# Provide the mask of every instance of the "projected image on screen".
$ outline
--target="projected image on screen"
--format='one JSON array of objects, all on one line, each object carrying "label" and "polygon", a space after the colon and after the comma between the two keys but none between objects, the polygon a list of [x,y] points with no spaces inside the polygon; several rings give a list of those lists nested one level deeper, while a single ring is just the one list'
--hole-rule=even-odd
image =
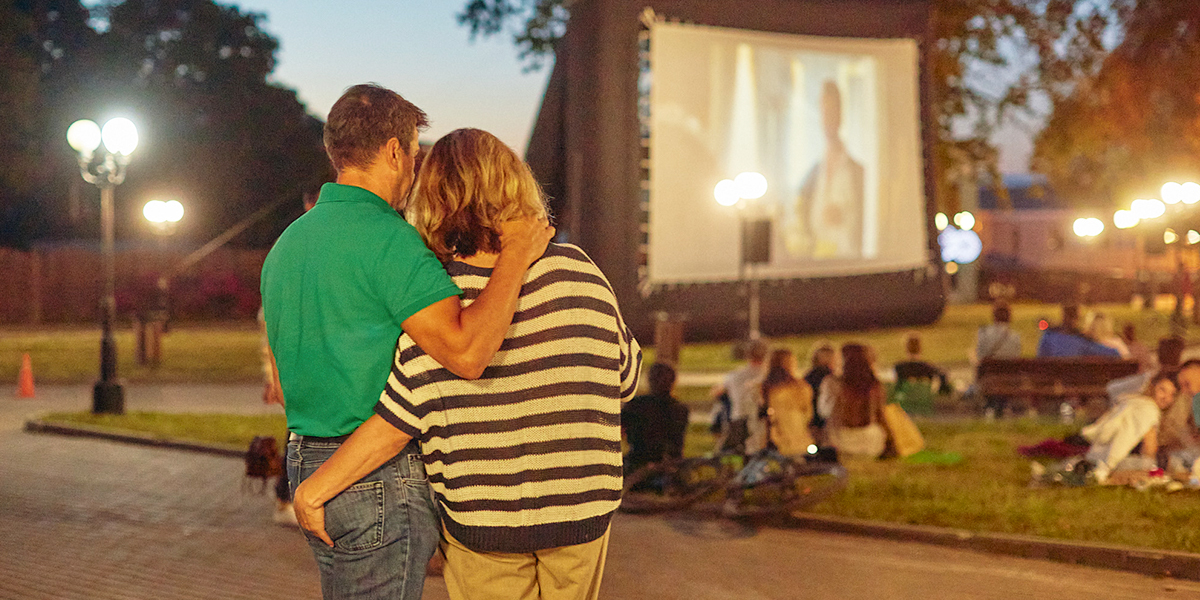
[{"label": "projected image on screen", "polygon": [[[751,257],[759,276],[780,278],[891,272],[924,266],[928,257],[917,97],[917,47],[912,40],[873,40],[807,37],[675,24],[656,24],[650,31],[650,67],[645,83],[649,90],[650,167],[648,272],[651,283],[722,281],[739,277],[743,221],[752,246],[766,251]],[[760,198],[721,182],[747,172],[761,174],[768,186]]]}]

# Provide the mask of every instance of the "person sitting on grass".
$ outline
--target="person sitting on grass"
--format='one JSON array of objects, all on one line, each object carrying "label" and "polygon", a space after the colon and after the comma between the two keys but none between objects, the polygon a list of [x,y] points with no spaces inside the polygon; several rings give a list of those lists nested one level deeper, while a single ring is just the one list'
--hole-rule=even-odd
[{"label": "person sitting on grass", "polygon": [[1087,336],[1098,343],[1115,350],[1120,354],[1121,358],[1130,359],[1132,355],[1123,338],[1117,335],[1112,321],[1106,313],[1096,312],[1091,317],[1087,329]]},{"label": "person sitting on grass", "polygon": [[670,365],[655,362],[648,371],[649,394],[634,397],[621,409],[621,426],[629,446],[629,451],[624,458],[624,470],[627,475],[648,464],[670,459],[681,459],[689,414],[688,408],[673,396],[677,373]]},{"label": "person sitting on grass", "polygon": [[1157,371],[1162,369],[1173,370],[1179,369],[1186,343],[1183,338],[1175,336],[1161,338],[1157,344],[1156,359],[1157,367],[1151,370],[1112,380],[1106,386],[1106,392],[1109,398],[1110,404],[1116,404],[1123,396],[1138,393],[1146,386]]},{"label": "person sitting on grass", "polygon": [[812,391],[806,381],[797,378],[798,365],[795,355],[789,348],[774,349],[769,356],[766,374],[761,387],[768,427],[768,445],[784,455],[801,455],[807,453],[809,446],[813,444],[813,437],[809,429],[813,410]]},{"label": "person sitting on grass", "polygon": [[1166,461],[1166,470],[1175,476],[1187,475],[1192,479],[1191,486],[1200,486],[1200,432],[1196,425],[1195,409],[1200,399],[1200,359],[1190,359],[1180,366],[1177,377],[1181,397],[1171,408],[1164,412],[1160,426],[1159,445],[1159,458]]},{"label": "person sitting on grass", "polygon": [[873,352],[868,346],[857,343],[847,343],[841,347],[842,365],[840,375],[825,377],[817,404],[818,411],[826,418],[828,442],[841,454],[866,456],[877,458],[884,453],[887,443],[887,432],[884,426],[883,409],[885,402],[885,392],[873,369]]},{"label": "person sitting on grass", "polygon": [[[1020,358],[1022,349],[1020,335],[1011,327],[1012,309],[1005,303],[995,303],[992,310],[993,323],[980,327],[977,333],[975,347],[971,356],[971,364],[976,370],[976,390],[980,377],[979,369],[984,360]],[[984,418],[989,420],[1002,416],[1009,404],[1009,398],[1001,395],[989,395],[984,397]]]},{"label": "person sitting on grass", "polygon": [[895,364],[896,382],[897,386],[911,380],[928,380],[932,382],[935,378],[938,382],[937,393],[948,393],[950,389],[946,374],[943,370],[922,359],[922,341],[919,333],[911,332],[905,337],[906,360]]},{"label": "person sitting on grass", "polygon": [[[1174,371],[1164,370],[1154,376],[1141,394],[1126,396],[1123,401],[1108,411],[1092,424],[1083,428],[1080,434],[1092,444],[1085,458],[1096,466],[1093,472],[1098,483],[1105,484],[1114,471],[1150,471],[1157,468],[1158,432],[1162,413],[1174,403],[1178,389]],[[1135,456],[1130,455],[1140,444],[1140,452]]]},{"label": "person sitting on grass", "polygon": [[810,426],[818,436],[822,436],[825,425],[825,420],[816,409],[816,400],[819,396],[821,385],[825,378],[833,373],[836,359],[836,352],[834,346],[826,341],[819,341],[814,344],[810,357],[811,363],[810,369],[804,374],[803,379],[811,388],[812,405],[811,409],[812,415]]},{"label": "person sitting on grass", "polygon": [[1057,357],[1101,356],[1115,358],[1122,357],[1118,351],[1093,340],[1081,332],[1079,328],[1080,315],[1078,305],[1069,304],[1062,307],[1062,321],[1060,325],[1046,330],[1039,342],[1036,355],[1038,358]]}]

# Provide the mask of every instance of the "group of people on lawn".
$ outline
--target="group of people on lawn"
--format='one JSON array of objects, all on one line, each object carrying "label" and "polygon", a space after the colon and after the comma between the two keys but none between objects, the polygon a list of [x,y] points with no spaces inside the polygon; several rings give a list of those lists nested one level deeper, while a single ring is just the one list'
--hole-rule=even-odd
[{"label": "group of people on lawn", "polygon": [[[842,345],[839,355],[831,343],[818,343],[812,351],[810,368],[802,374],[794,351],[785,347],[772,348],[757,339],[744,346],[745,364],[728,373],[712,391],[714,406],[712,431],[718,435],[716,446],[722,451],[752,454],[768,449],[789,456],[812,454],[817,445],[836,447],[839,453],[877,457],[884,453],[888,439],[883,416],[886,392],[874,368],[875,352],[861,342]],[[669,366],[658,362],[648,369],[649,394],[635,398],[622,410],[622,424],[630,450],[626,456],[626,474],[653,462],[681,458],[688,418],[687,408],[671,395],[677,373]]]},{"label": "group of people on lawn", "polygon": [[[1200,409],[1200,360],[1182,361],[1185,341],[1177,336],[1160,339],[1154,354],[1138,341],[1134,327],[1126,324],[1121,335],[1115,335],[1112,320],[1102,313],[1093,314],[1086,328],[1080,328],[1080,311],[1074,304],[1062,307],[1062,322],[1057,326],[1047,328],[1038,343],[1037,357],[1064,357],[1095,356],[1137,360],[1140,366],[1137,374],[1107,383],[1108,409],[1097,419],[1081,429],[1080,434],[1090,445],[1082,457],[1089,465],[1094,480],[1099,483],[1123,482],[1132,474],[1189,480],[1195,486],[1200,486],[1200,469],[1196,468],[1200,452],[1200,431],[1197,427],[1196,409]],[[975,359],[1015,358],[1021,355],[1020,338],[1010,325],[1011,313],[1007,305],[999,304],[993,308],[993,323],[980,329],[977,339]],[[985,400],[988,417],[999,415],[1007,406],[1007,399],[990,397]],[[1113,478],[1113,473],[1120,473],[1123,477]]]},{"label": "group of people on lawn", "polygon": [[[798,359],[792,349],[784,347],[770,348],[762,341],[751,341],[745,348],[746,363],[728,374],[712,393],[714,401],[713,431],[719,434],[717,445],[721,450],[752,454],[768,448],[787,455],[801,455],[814,452],[818,446],[836,449],[837,454],[878,457],[888,452],[890,435],[884,414],[888,398],[887,390],[876,372],[876,352],[871,346],[858,342],[845,343],[839,349],[829,342],[819,342],[813,346],[808,370],[801,375]],[[921,359],[921,341],[918,335],[910,333],[906,340],[907,358],[896,364],[898,382],[910,379],[938,381],[943,389],[949,386],[945,372]]]}]

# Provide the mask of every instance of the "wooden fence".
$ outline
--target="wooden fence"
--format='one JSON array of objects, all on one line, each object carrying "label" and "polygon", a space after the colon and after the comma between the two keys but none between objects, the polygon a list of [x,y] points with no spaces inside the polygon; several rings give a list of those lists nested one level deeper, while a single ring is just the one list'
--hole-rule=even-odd
[{"label": "wooden fence", "polygon": [[[62,244],[40,247],[27,251],[0,248],[0,324],[17,325],[93,323],[98,320],[103,278],[101,255],[96,245]],[[221,248],[171,280],[170,303],[173,317],[186,320],[253,318],[259,306],[259,275],[267,250]],[[115,264],[118,319],[127,319],[153,306],[156,297],[158,276],[187,255],[189,248],[175,250],[154,246],[118,247]]]}]

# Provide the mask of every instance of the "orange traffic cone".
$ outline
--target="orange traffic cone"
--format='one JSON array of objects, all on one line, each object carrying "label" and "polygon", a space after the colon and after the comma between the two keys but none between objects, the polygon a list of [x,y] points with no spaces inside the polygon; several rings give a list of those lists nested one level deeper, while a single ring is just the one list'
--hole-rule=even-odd
[{"label": "orange traffic cone", "polygon": [[30,355],[26,352],[22,358],[22,362],[18,378],[17,398],[33,398],[35,394],[34,382]]}]

